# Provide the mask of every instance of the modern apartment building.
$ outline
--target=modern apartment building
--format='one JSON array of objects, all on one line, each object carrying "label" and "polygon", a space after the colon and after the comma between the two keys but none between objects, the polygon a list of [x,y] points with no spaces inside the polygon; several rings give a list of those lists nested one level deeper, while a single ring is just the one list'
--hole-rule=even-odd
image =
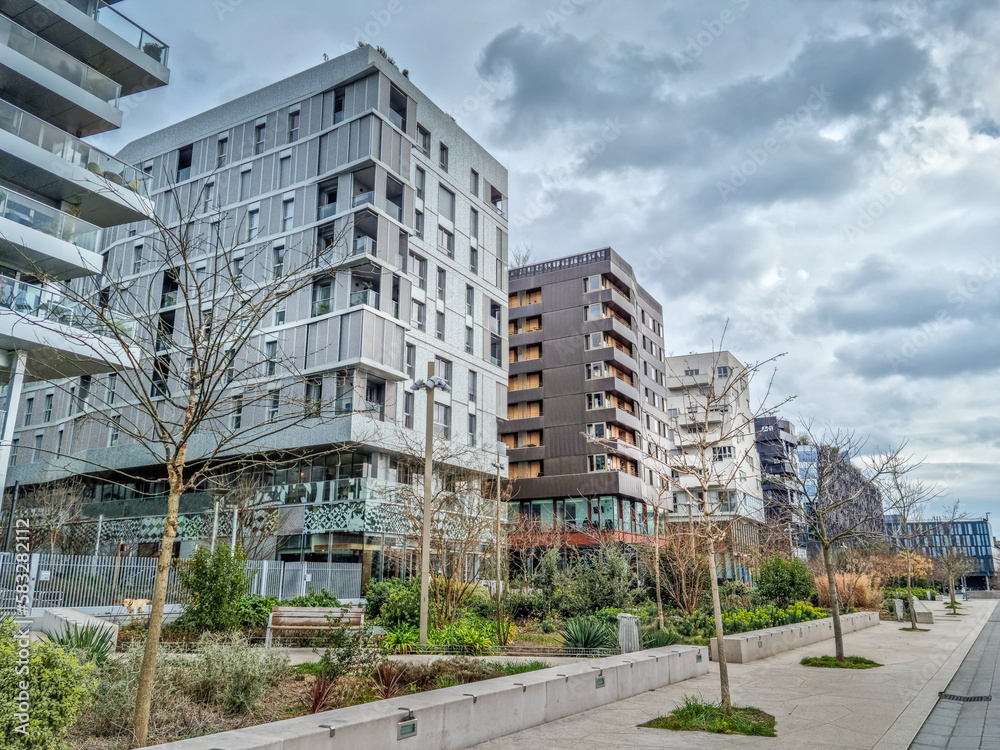
[{"label": "modern apartment building", "polygon": [[[706,458],[711,464],[708,506],[717,509],[714,518],[729,525],[728,548],[724,557],[724,577],[751,582],[750,552],[757,547],[759,524],[765,520],[760,460],[755,442],[754,413],[750,403],[749,378],[745,366],[727,350],[675,356],[665,358],[667,395],[666,408],[678,452],[696,466],[702,462],[702,447],[711,452]],[[699,503],[686,492],[675,491],[672,522],[693,523],[700,517]],[[691,474],[678,479],[694,493],[703,492],[701,479]]]},{"label": "modern apartment building", "polygon": [[[414,546],[409,527],[391,501],[394,488],[407,481],[398,459],[422,454],[426,391],[414,391],[414,380],[426,376],[429,362],[451,384],[450,393],[437,389],[433,409],[437,436],[468,466],[492,472],[502,450],[496,441],[498,418],[506,414],[507,171],[377,50],[366,46],[131,143],[120,154],[149,174],[159,216],[170,216],[171,201],[199,207],[191,232],[200,233],[249,284],[267,284],[312,258],[336,252],[343,261],[296,294],[261,330],[263,354],[236,352],[233,357],[268,356],[272,350],[297,363],[301,378],[290,383],[261,360],[261,377],[275,379],[275,409],[289,408],[285,399],[316,403],[336,397],[333,406],[278,436],[262,448],[284,459],[264,476],[266,494],[281,506],[278,532],[268,553],[282,559],[372,563],[372,555],[394,544]],[[102,517],[102,547],[123,538],[134,541],[141,554],[156,554],[165,504],[164,473],[135,445],[113,441],[106,431],[81,430],[64,449],[120,472],[91,478],[90,518]],[[147,284],[160,309],[165,341],[162,356],[170,359],[169,330],[185,303],[168,271],[147,266],[150,226],[140,221],[107,233],[104,248],[110,266]],[[204,491],[182,497],[178,555],[211,534],[213,501]],[[50,422],[20,429],[49,443],[72,423],[73,406],[57,392]],[[29,485],[54,474],[23,452],[11,474]],[[269,417],[263,405],[246,408],[240,416],[244,425],[259,425]],[[333,445],[350,449],[289,465],[288,451],[317,455]],[[40,404],[47,392],[41,384],[25,395]],[[208,251],[207,264],[220,259]]]},{"label": "modern apartment building", "polygon": [[653,533],[653,507],[670,508],[673,495],[660,485],[661,458],[673,447],[667,423],[662,307],[639,283],[630,265],[610,247],[510,270],[509,295],[509,383],[506,420],[499,429],[509,457],[509,476],[513,481],[511,518],[530,521],[532,533],[560,530],[570,545],[588,546],[609,534],[627,542]]},{"label": "modern apartment building", "polygon": [[939,519],[902,523],[899,515],[891,514],[885,517],[885,532],[888,536],[891,544],[898,548],[906,546],[914,548],[919,554],[934,561],[939,560],[947,554],[965,554],[974,566],[961,582],[969,588],[977,590],[991,590],[991,581],[997,573],[994,539],[988,517],[977,519],[961,519],[954,521]]},{"label": "modern apartment building", "polygon": [[66,436],[46,382],[71,376],[86,381],[121,364],[121,350],[83,310],[66,296],[66,283],[100,274],[104,267],[102,229],[140,220],[153,212],[150,175],[80,139],[115,129],[122,124],[121,98],[168,84],[167,46],[117,11],[114,0],[0,0],[0,251],[0,365],[5,371],[6,416],[0,448],[0,487],[9,463],[39,461],[64,449]]}]

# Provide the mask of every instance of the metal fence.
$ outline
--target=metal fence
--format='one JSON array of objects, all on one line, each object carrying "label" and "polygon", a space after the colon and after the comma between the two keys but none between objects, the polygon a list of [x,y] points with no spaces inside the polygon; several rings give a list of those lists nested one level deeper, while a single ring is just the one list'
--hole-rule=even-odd
[{"label": "metal fence", "polygon": [[[23,599],[23,586],[27,586],[29,608],[78,607],[121,607],[126,599],[152,599],[157,563],[156,558],[33,554],[19,564],[11,553],[0,556],[0,612],[12,612]],[[324,588],[340,599],[356,599],[361,597],[361,563],[308,563],[272,561],[249,561],[248,566],[251,579],[250,592],[285,599],[308,593],[311,587],[318,592]],[[183,604],[187,601],[178,577],[178,564],[170,569],[167,587],[167,604]]]}]

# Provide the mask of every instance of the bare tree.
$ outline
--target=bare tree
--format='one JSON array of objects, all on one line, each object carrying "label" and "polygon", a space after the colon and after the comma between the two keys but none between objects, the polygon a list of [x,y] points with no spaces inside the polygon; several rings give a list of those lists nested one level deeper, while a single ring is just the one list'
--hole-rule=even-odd
[{"label": "bare tree", "polygon": [[268,559],[273,553],[274,537],[279,527],[279,513],[266,490],[264,478],[259,471],[249,471],[241,473],[213,477],[211,481],[211,494],[216,498],[218,518],[220,529],[228,522],[231,534],[235,522],[235,538],[248,560]]},{"label": "bare tree", "polygon": [[831,613],[833,619],[836,661],[845,661],[835,554],[837,549],[857,539],[875,539],[884,537],[884,512],[876,484],[900,454],[900,449],[874,455],[859,466],[850,462],[852,458],[860,455],[866,443],[850,432],[827,430],[817,435],[807,423],[801,428],[802,444],[815,447],[815,458],[801,467],[798,475],[790,479],[801,493],[802,504],[795,509],[800,524],[819,547],[830,593]]},{"label": "bare tree", "polygon": [[41,547],[43,543],[48,547],[50,554],[55,554],[58,539],[63,532],[68,532],[70,527],[81,519],[83,508],[85,504],[83,483],[77,478],[69,478],[49,483],[35,486],[25,493],[22,506],[23,513],[31,519],[32,549]]},{"label": "bare tree", "polygon": [[[354,247],[347,244],[347,220],[316,247],[289,247],[277,256],[269,244],[257,244],[257,216],[216,211],[206,219],[195,219],[211,203],[206,187],[183,186],[160,193],[157,211],[144,224],[141,259],[109,261],[103,277],[78,280],[62,289],[67,318],[52,321],[59,333],[92,357],[108,361],[115,369],[100,390],[89,381],[55,383],[75,399],[78,417],[77,438],[90,445],[136,444],[146,452],[150,465],[162,467],[168,498],[150,617],[133,718],[134,747],[146,745],[155,665],[181,496],[213,478],[237,476],[292,457],[302,459],[304,451],[274,453],[274,435],[317,420],[332,401],[322,397],[321,380],[304,377],[291,355],[294,333],[286,330],[265,334],[287,306],[313,294],[313,302],[331,308],[331,297],[312,293],[319,278],[334,279]],[[78,473],[114,470],[122,482],[144,479],[117,468],[99,465],[77,452],[69,466]]]},{"label": "bare tree", "polygon": [[892,537],[899,546],[906,562],[906,579],[907,601],[909,605],[911,629],[917,631],[916,613],[912,594],[913,562],[919,538],[929,532],[927,526],[921,523],[926,506],[941,495],[937,489],[911,476],[923,463],[902,454],[902,445],[885,467],[880,483],[891,511],[890,524]]},{"label": "bare tree", "polygon": [[509,253],[510,257],[510,269],[523,267],[529,265],[533,261],[534,247],[532,243],[522,243],[511,248]]},{"label": "bare tree", "polygon": [[976,569],[976,562],[968,555],[963,547],[954,543],[954,532],[953,525],[965,517],[959,510],[959,503],[955,502],[947,514],[935,520],[934,532],[944,540],[944,547],[938,561],[949,590],[950,605],[952,614],[956,613],[957,605],[955,591],[957,580]]}]

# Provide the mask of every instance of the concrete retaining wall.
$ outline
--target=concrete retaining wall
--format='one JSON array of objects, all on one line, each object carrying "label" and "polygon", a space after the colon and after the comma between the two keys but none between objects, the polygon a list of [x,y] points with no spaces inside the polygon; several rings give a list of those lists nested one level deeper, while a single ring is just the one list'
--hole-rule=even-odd
[{"label": "concrete retaining wall", "polygon": [[401,722],[411,715],[416,721],[416,734],[402,741],[404,750],[458,750],[703,674],[708,672],[707,649],[702,647],[673,646],[610,657],[588,660],[528,673],[430,691],[242,729],[155,746],[172,750],[325,750],[396,747]]},{"label": "concrete retaining wall", "polygon": [[34,620],[32,629],[45,632],[57,637],[62,635],[67,629],[70,624],[75,624],[77,628],[83,628],[89,626],[96,626],[109,631],[113,634],[114,642],[117,642],[119,628],[117,624],[100,619],[89,614],[68,608],[51,608],[45,610],[40,617]]},{"label": "concrete retaining wall", "polygon": [[[969,599],[1000,599],[1000,591],[973,591],[971,590],[967,592]],[[962,597],[961,593],[956,592],[956,601],[961,601]],[[946,593],[943,597],[946,601],[951,601]]]},{"label": "concrete retaining wall", "polygon": [[[726,658],[728,663],[746,663],[771,656],[834,637],[832,617],[807,622],[729,635],[724,637]],[[866,611],[840,615],[842,629],[845,634],[879,624],[879,613]],[[711,645],[712,660],[717,660],[715,655],[716,641],[712,638]]]}]

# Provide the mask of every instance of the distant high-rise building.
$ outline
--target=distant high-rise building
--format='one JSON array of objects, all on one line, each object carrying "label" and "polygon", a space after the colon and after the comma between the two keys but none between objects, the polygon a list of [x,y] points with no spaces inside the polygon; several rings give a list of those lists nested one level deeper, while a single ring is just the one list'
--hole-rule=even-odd
[{"label": "distant high-rise building", "polygon": [[79,377],[82,394],[94,376],[122,366],[122,351],[64,291],[63,284],[101,274],[106,267],[101,243],[103,229],[140,220],[152,213],[150,174],[81,140],[122,126],[121,98],[168,84],[168,46],[118,12],[114,2],[91,0],[0,2],[0,271],[0,368],[6,371],[5,388],[8,403],[0,450],[0,487],[4,486],[8,464],[45,460],[60,453],[68,440],[52,406],[53,391],[46,382],[68,377]]}]

